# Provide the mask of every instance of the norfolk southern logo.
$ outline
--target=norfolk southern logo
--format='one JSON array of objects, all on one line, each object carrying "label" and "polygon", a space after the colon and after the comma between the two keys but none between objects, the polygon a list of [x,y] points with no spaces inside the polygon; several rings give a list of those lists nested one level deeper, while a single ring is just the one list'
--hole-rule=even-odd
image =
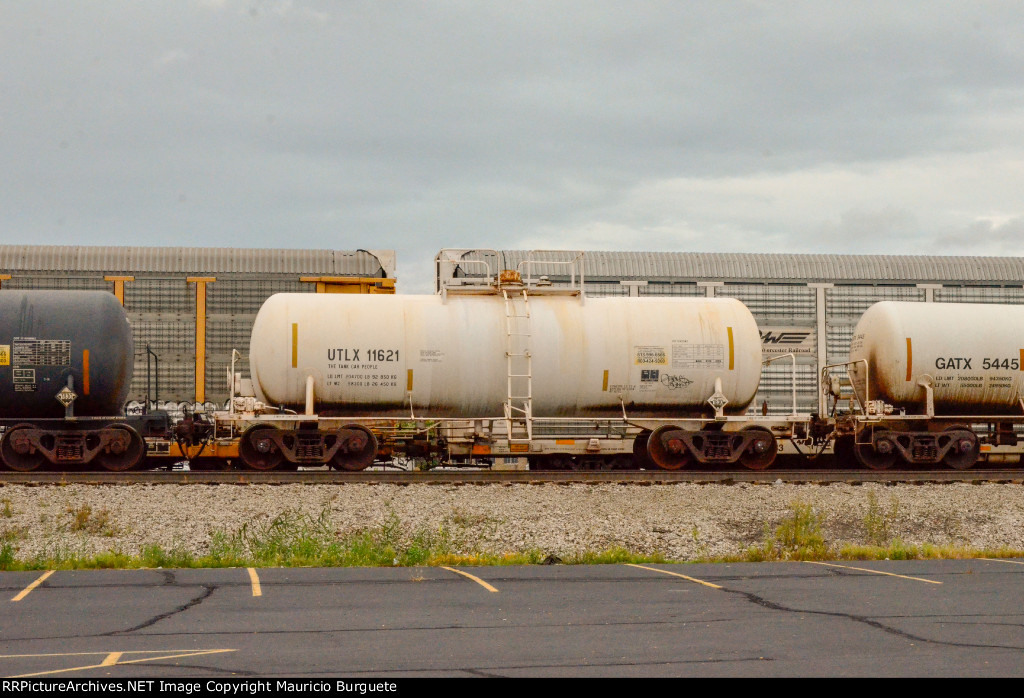
[{"label": "norfolk southern logo", "polygon": [[685,377],[686,376],[663,374],[660,382],[670,389],[675,390],[675,389],[684,388],[690,385],[693,381]]}]

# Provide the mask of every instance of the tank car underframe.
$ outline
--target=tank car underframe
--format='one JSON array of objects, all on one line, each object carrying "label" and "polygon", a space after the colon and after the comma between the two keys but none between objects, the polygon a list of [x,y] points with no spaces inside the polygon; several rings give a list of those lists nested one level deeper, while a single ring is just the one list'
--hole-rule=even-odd
[{"label": "tank car underframe", "polygon": [[57,469],[78,469],[94,465],[113,471],[127,470],[137,466],[146,455],[146,444],[138,430],[126,420],[113,420],[109,418],[80,418],[73,420],[46,419],[8,420],[0,421],[0,425],[5,427],[0,443],[0,463],[9,470],[30,471],[48,466]]},{"label": "tank car underframe", "polygon": [[841,460],[873,469],[887,469],[899,463],[914,465],[933,465],[941,463],[955,469],[968,469],[983,460],[1001,461],[1005,459],[1019,458],[1021,450],[1012,425],[1024,422],[1024,417],[961,415],[930,416],[926,415],[896,415],[879,418],[859,417],[847,418],[843,428],[836,431],[835,453]]},{"label": "tank car underframe", "polygon": [[[779,452],[802,453],[799,447],[783,444],[807,433],[807,416],[755,419],[739,416],[716,420],[707,418],[678,420],[597,418],[593,419],[534,418],[534,439],[508,439],[504,418],[460,419],[353,417],[319,417],[315,415],[278,415],[262,416],[219,413],[215,416],[216,435],[239,434],[239,456],[246,466],[257,469],[323,465],[350,470],[362,469],[379,460],[397,456],[438,459],[450,465],[473,465],[499,457],[526,457],[533,467],[563,469],[605,469],[651,467],[677,469],[691,463],[712,464],[739,463],[754,470],[768,467]],[[648,438],[653,432],[659,435],[653,441]]]},{"label": "tank car underframe", "polygon": [[677,470],[694,461],[704,464],[730,464],[738,462],[750,469],[761,470],[771,465],[778,451],[777,441],[771,430],[762,426],[750,425],[736,431],[701,429],[696,431],[681,429],[673,425],[664,425],[652,431],[647,441],[647,454],[656,465],[667,470]]},{"label": "tank car underframe", "polygon": [[239,444],[239,456],[248,467],[260,470],[272,469],[285,462],[295,465],[325,465],[346,470],[360,470],[372,465],[378,449],[376,438],[370,430],[358,424],[347,424],[338,429],[319,430],[314,423],[303,428],[288,429],[263,426],[252,426],[242,435]]}]

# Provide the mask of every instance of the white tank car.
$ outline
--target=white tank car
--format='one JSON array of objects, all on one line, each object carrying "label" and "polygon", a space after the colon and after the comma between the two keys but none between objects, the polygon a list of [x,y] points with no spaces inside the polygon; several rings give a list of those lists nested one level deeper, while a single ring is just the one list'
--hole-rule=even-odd
[{"label": "white tank car", "polygon": [[[761,374],[761,343],[755,320],[744,304],[732,299],[680,298],[585,298],[532,294],[527,302],[529,319],[507,319],[507,314],[526,315],[522,298],[510,303],[498,296],[278,294],[268,298],[259,311],[251,333],[250,368],[257,397],[268,404],[303,409],[308,376],[312,376],[317,412],[324,415],[409,415],[411,402],[417,416],[482,417],[501,416],[512,385],[512,393],[531,392],[534,417],[621,416],[623,402],[630,416],[712,412],[705,401],[715,393],[716,378],[728,403],[726,413],[742,413],[755,395]],[[518,357],[510,371],[506,352],[529,353],[531,367]],[[508,377],[530,373],[531,379]]]},{"label": "white tank car", "polygon": [[866,382],[863,364],[856,364],[849,370],[854,388],[861,399],[878,400],[883,400],[912,414],[925,413],[926,391],[921,382],[931,383],[936,415],[1022,413],[1021,398],[1024,388],[1024,306],[956,303],[880,302],[867,309],[855,328],[850,353],[850,361],[867,360],[869,378]]}]

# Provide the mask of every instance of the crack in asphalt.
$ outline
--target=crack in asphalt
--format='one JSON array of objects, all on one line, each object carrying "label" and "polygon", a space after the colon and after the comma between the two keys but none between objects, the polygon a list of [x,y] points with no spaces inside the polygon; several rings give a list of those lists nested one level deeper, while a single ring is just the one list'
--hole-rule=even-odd
[{"label": "crack in asphalt", "polygon": [[961,648],[972,648],[1024,650],[1023,646],[946,641],[913,634],[885,624],[870,617],[850,613],[794,608],[770,601],[754,593],[722,587],[721,591],[743,597],[750,602],[767,609],[791,613],[826,616],[845,619],[864,624],[888,634],[917,642]]},{"label": "crack in asphalt", "polygon": [[160,621],[193,608],[211,596],[214,591],[218,588],[217,585],[202,585],[203,592],[186,603],[179,606],[164,613],[154,616],[147,620],[135,626],[125,629],[102,633],[92,636],[101,637],[118,636],[134,632],[154,625]]}]

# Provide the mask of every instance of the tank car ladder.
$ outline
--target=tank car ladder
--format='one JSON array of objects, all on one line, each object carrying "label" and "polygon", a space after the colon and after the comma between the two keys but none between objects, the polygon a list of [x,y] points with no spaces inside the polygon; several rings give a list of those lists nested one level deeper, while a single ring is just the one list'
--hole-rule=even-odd
[{"label": "tank car ladder", "polygon": [[532,355],[530,349],[530,312],[527,288],[517,289],[502,288],[502,292],[505,302],[506,326],[507,392],[504,410],[509,442],[527,443],[532,439]]}]

